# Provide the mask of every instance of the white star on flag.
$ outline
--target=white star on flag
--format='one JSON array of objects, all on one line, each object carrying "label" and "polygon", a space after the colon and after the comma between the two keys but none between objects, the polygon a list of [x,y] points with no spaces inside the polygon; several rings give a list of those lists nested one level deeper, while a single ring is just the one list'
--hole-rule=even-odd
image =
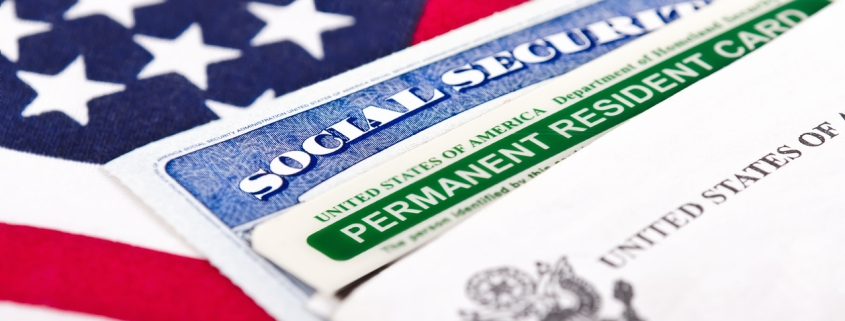
[{"label": "white star on flag", "polygon": [[355,24],[355,18],[351,16],[316,11],[314,0],[297,0],[286,6],[279,6],[255,2],[248,3],[247,8],[251,13],[268,24],[249,42],[253,46],[258,46],[285,41],[290,41],[295,43],[306,51],[317,60],[322,60],[325,56],[321,37],[321,33],[351,26]]},{"label": "white star on flag", "polygon": [[80,0],[64,13],[63,18],[69,20],[100,14],[104,15],[119,23],[128,29],[133,28],[135,23],[134,14],[134,9],[162,3],[166,0]]},{"label": "white star on flag", "polygon": [[89,120],[87,103],[92,99],[125,90],[125,85],[89,80],[86,76],[85,64],[82,56],[79,56],[67,67],[56,75],[47,75],[24,71],[17,71],[17,77],[25,82],[37,92],[37,96],[20,114],[25,117],[36,116],[47,112],[58,111],[63,113],[84,127]]},{"label": "white star on flag", "polygon": [[16,14],[15,3],[13,0],[7,0],[0,4],[0,53],[12,62],[16,62],[19,57],[19,39],[31,35],[49,31],[52,26],[48,23],[44,22],[19,19]]},{"label": "white star on flag", "polygon": [[207,66],[211,64],[240,57],[240,50],[208,45],[204,44],[200,24],[194,23],[175,39],[171,40],[141,35],[135,35],[133,39],[153,55],[154,59],[139,72],[138,79],[142,79],[174,72],[182,75],[203,91],[207,89]]},{"label": "white star on flag", "polygon": [[253,101],[253,103],[245,107],[240,107],[224,103],[211,100],[206,100],[206,104],[209,109],[222,119],[236,117],[245,113],[251,110],[271,108],[274,104],[276,97],[274,90],[268,89]]}]

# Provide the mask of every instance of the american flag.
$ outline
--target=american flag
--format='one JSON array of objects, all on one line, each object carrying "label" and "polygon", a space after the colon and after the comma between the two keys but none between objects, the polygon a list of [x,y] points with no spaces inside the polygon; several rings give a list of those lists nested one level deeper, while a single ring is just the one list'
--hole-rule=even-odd
[{"label": "american flag", "polygon": [[0,320],[267,320],[272,319],[190,247],[172,233],[148,208],[100,170],[99,166],[132,149],[196,126],[259,108],[270,99],[314,83],[517,4],[524,0],[31,0],[0,0],[0,207]]}]

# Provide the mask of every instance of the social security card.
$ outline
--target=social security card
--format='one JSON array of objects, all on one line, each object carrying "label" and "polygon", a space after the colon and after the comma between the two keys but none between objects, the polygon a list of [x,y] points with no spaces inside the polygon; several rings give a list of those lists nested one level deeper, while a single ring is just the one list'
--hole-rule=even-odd
[{"label": "social security card", "polygon": [[[256,221],[299,203],[302,195],[353,166],[448,119],[503,96],[568,72],[642,35],[660,28],[707,5],[705,1],[650,0],[644,1],[609,0],[549,20],[451,55],[380,82],[369,84],[348,93],[326,91],[326,97],[339,96],[315,107],[279,120],[233,129],[232,135],[214,143],[199,145],[197,149],[174,158],[166,163],[165,172],[229,228],[246,229]],[[351,198],[342,205],[353,208],[363,200]],[[396,177],[400,181],[410,177]],[[432,163],[419,166],[437,166]]]}]

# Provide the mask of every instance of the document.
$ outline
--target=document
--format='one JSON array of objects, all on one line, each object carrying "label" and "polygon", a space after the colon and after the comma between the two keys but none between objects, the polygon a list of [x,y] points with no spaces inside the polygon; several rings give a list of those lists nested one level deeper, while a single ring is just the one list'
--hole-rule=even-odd
[{"label": "document", "polygon": [[271,107],[234,120],[225,120],[203,126],[135,150],[107,164],[105,168],[138,195],[215,265],[272,315],[283,320],[314,320],[303,304],[315,292],[311,283],[304,284],[254,252],[251,245],[253,227],[267,220],[285,215],[285,210],[301,202],[305,202],[417,146],[494,109],[550,79],[558,77],[641,36],[661,28],[708,5],[705,1],[653,0],[631,1],[624,0],[578,0],[570,1],[545,1],[528,3],[326,81],[272,101]]},{"label": "document", "polygon": [[261,254],[323,294],[329,295],[421,246],[479,211],[483,207],[509,195],[583,147],[617,126],[722,69],[779,37],[830,2],[822,0],[796,1],[748,1],[717,1],[695,15],[635,41],[568,74],[546,83],[542,87],[405,154],[281,215],[258,225],[252,234],[252,246]]},{"label": "document", "polygon": [[[436,240],[393,265],[356,289],[342,304],[332,320],[417,320],[504,321],[553,320],[839,320],[845,311],[845,259],[839,249],[845,242],[845,171],[842,164],[845,157],[845,41],[845,3],[834,3],[774,41],[762,31],[747,30],[747,38],[771,43],[634,118],[519,189],[512,192]],[[724,52],[743,53],[737,41]],[[776,25],[775,19],[761,25]]]}]

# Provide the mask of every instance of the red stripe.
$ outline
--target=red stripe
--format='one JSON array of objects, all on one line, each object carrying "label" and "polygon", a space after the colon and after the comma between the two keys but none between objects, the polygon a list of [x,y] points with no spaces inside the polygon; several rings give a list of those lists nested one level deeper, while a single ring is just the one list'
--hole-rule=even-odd
[{"label": "red stripe", "polygon": [[504,10],[516,5],[526,2],[528,0],[429,0],[426,4],[413,38],[413,44],[419,43],[437,36],[490,15],[496,12]]},{"label": "red stripe", "polygon": [[37,228],[0,223],[0,299],[128,320],[272,320],[269,316],[232,283],[206,261],[169,254],[100,239]]}]

